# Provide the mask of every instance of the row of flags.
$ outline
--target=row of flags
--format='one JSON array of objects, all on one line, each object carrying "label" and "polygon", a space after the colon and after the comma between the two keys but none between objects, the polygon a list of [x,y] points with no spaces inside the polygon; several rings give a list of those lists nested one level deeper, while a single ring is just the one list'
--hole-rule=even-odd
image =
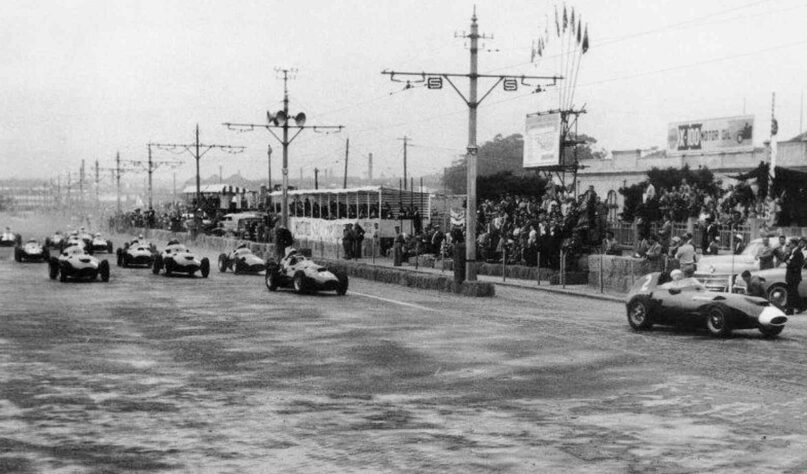
[{"label": "row of flags", "polygon": [[[576,13],[573,6],[569,10],[564,4],[561,17],[556,4],[555,9],[555,30],[557,38],[571,37],[576,43],[583,55],[589,50],[590,44],[587,23],[584,27],[582,20],[582,15]],[[533,45],[531,53],[531,61],[533,61],[538,57],[542,57],[546,49],[549,42],[549,26],[547,23],[543,36],[539,37]]]}]

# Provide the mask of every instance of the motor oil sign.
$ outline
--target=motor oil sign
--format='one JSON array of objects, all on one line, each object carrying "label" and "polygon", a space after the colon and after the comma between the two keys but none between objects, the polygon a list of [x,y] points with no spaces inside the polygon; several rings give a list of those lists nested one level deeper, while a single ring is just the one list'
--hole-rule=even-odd
[{"label": "motor oil sign", "polygon": [[669,154],[690,154],[741,151],[753,149],[753,129],[754,115],[722,118],[672,123],[668,126],[668,146],[667,150]]}]

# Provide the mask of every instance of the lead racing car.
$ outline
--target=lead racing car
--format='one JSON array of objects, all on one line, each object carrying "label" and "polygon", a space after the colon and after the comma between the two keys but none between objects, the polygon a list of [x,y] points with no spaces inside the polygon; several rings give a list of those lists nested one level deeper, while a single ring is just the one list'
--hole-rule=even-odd
[{"label": "lead racing car", "polygon": [[256,255],[252,253],[251,249],[245,244],[243,244],[227,254],[223,253],[218,256],[218,268],[221,273],[226,272],[229,268],[234,274],[245,273],[250,273],[254,274],[266,270],[266,262]]},{"label": "lead racing car", "polygon": [[88,254],[84,247],[75,245],[65,248],[58,257],[52,257],[49,261],[49,277],[54,280],[58,277],[62,282],[66,282],[68,279],[93,281],[100,277],[101,281],[108,282],[110,275],[110,267],[107,260],[100,260]]},{"label": "lead racing car", "polygon": [[654,324],[676,326],[705,327],[715,337],[728,337],[733,330],[758,329],[765,337],[774,337],[780,334],[784,328],[787,318],[781,310],[765,299],[737,294],[708,291],[704,285],[694,278],[687,278],[663,282],[661,273],[656,272],[643,276],[634,286],[629,293],[626,301],[628,323],[635,331],[651,329]]},{"label": "lead racing car", "polygon": [[279,263],[271,262],[267,263],[265,278],[265,285],[269,291],[275,291],[280,287],[292,287],[295,292],[299,294],[320,291],[334,291],[339,295],[344,295],[348,288],[348,278],[346,274],[337,271],[333,272],[309,259],[305,256],[292,249],[286,255]]},{"label": "lead racing car", "polygon": [[171,240],[162,252],[155,257],[152,269],[154,274],[159,274],[164,269],[166,277],[176,273],[184,273],[193,277],[198,270],[203,278],[207,278],[210,270],[210,263],[208,257],[201,258],[192,252],[176,240]]},{"label": "lead racing car", "polygon": [[15,247],[14,252],[14,257],[16,262],[32,261],[41,262],[48,261],[50,257],[49,250],[41,245],[40,242],[35,239],[29,239],[25,244]]}]

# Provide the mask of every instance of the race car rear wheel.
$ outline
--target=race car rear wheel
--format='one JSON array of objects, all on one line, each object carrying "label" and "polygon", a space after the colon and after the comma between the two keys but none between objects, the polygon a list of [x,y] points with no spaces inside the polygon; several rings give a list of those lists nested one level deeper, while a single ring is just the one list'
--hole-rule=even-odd
[{"label": "race car rear wheel", "polygon": [[206,279],[209,275],[210,271],[210,264],[209,259],[205,257],[201,261],[200,269],[202,277]]},{"label": "race car rear wheel", "polygon": [[67,280],[68,273],[67,268],[67,264],[65,263],[59,265],[59,278],[61,282],[66,282]]},{"label": "race car rear wheel", "polygon": [[130,257],[128,253],[124,253],[122,256],[122,266],[125,268],[129,266]]},{"label": "race car rear wheel", "polygon": [[102,282],[108,282],[110,275],[110,268],[109,264],[107,260],[102,260],[99,264],[99,274]]},{"label": "race car rear wheel", "polygon": [[787,306],[788,292],[787,287],[780,283],[779,284],[775,284],[770,287],[767,292],[767,298],[770,302],[770,303],[779,308],[783,309]]},{"label": "race car rear wheel", "polygon": [[628,305],[627,316],[629,324],[634,330],[639,330],[650,329],[652,326],[649,309],[645,301],[639,300],[635,300]]},{"label": "race car rear wheel", "polygon": [[55,280],[58,277],[59,273],[59,265],[58,260],[54,258],[54,259],[49,260],[49,276],[51,280]]},{"label": "race car rear wheel", "polygon": [[164,260],[163,265],[164,265],[165,273],[166,276],[170,276],[172,274],[174,267],[174,262],[171,258]]},{"label": "race car rear wheel", "polygon": [[304,273],[301,269],[295,272],[293,279],[293,288],[295,293],[302,294],[307,291],[306,278]]},{"label": "race car rear wheel", "polygon": [[14,258],[16,262],[21,262],[22,260],[22,251],[19,247],[15,247],[14,250]]},{"label": "race car rear wheel", "polygon": [[107,240],[107,251],[108,253],[112,253],[113,251],[113,244],[111,240]]},{"label": "race car rear wheel", "polygon": [[157,255],[154,260],[153,266],[152,268],[153,274],[157,275],[161,271],[163,262],[162,259],[161,255]]},{"label": "race car rear wheel", "polygon": [[728,337],[731,333],[731,329],[726,308],[722,306],[713,306],[707,311],[706,326],[711,334],[716,337]]},{"label": "race car rear wheel", "polygon": [[767,338],[773,338],[779,335],[783,330],[785,326],[760,326],[759,329],[762,334]]},{"label": "race car rear wheel", "polygon": [[222,273],[226,272],[227,268],[227,258],[226,254],[221,254],[219,255],[218,260],[218,268],[221,273]]},{"label": "race car rear wheel", "polygon": [[279,273],[276,266],[272,265],[266,269],[265,280],[265,285],[269,291],[276,291],[279,285],[278,279],[279,277]]},{"label": "race car rear wheel", "polygon": [[122,265],[123,259],[122,255],[123,255],[122,249],[118,248],[116,252],[117,259],[116,262],[118,267],[121,267]]},{"label": "race car rear wheel", "polygon": [[348,277],[345,273],[339,272],[335,274],[338,280],[338,285],[336,289],[336,294],[341,296],[346,294],[348,287],[349,282]]}]

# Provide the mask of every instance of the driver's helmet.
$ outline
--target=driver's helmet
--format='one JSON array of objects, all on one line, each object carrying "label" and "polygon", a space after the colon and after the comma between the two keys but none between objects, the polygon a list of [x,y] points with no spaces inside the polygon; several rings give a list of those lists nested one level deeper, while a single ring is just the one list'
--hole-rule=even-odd
[{"label": "driver's helmet", "polygon": [[245,243],[240,244],[237,248],[238,249],[239,249],[247,248],[249,246]]},{"label": "driver's helmet", "polygon": [[100,238],[101,237],[101,233],[96,233],[95,236],[96,238]]},{"label": "driver's helmet", "polygon": [[292,255],[297,253],[296,249],[290,247],[288,248],[287,248],[285,252],[285,256],[288,257]]},{"label": "driver's helmet", "polygon": [[174,239],[175,240],[170,240],[167,245],[179,245],[180,242],[178,240]]},{"label": "driver's helmet", "polygon": [[142,240],[144,238],[143,234],[139,234],[137,237],[138,240]]},{"label": "driver's helmet", "polygon": [[684,275],[682,271],[678,269],[675,269],[670,272],[670,276],[673,282],[674,281],[679,281],[683,279]]}]

